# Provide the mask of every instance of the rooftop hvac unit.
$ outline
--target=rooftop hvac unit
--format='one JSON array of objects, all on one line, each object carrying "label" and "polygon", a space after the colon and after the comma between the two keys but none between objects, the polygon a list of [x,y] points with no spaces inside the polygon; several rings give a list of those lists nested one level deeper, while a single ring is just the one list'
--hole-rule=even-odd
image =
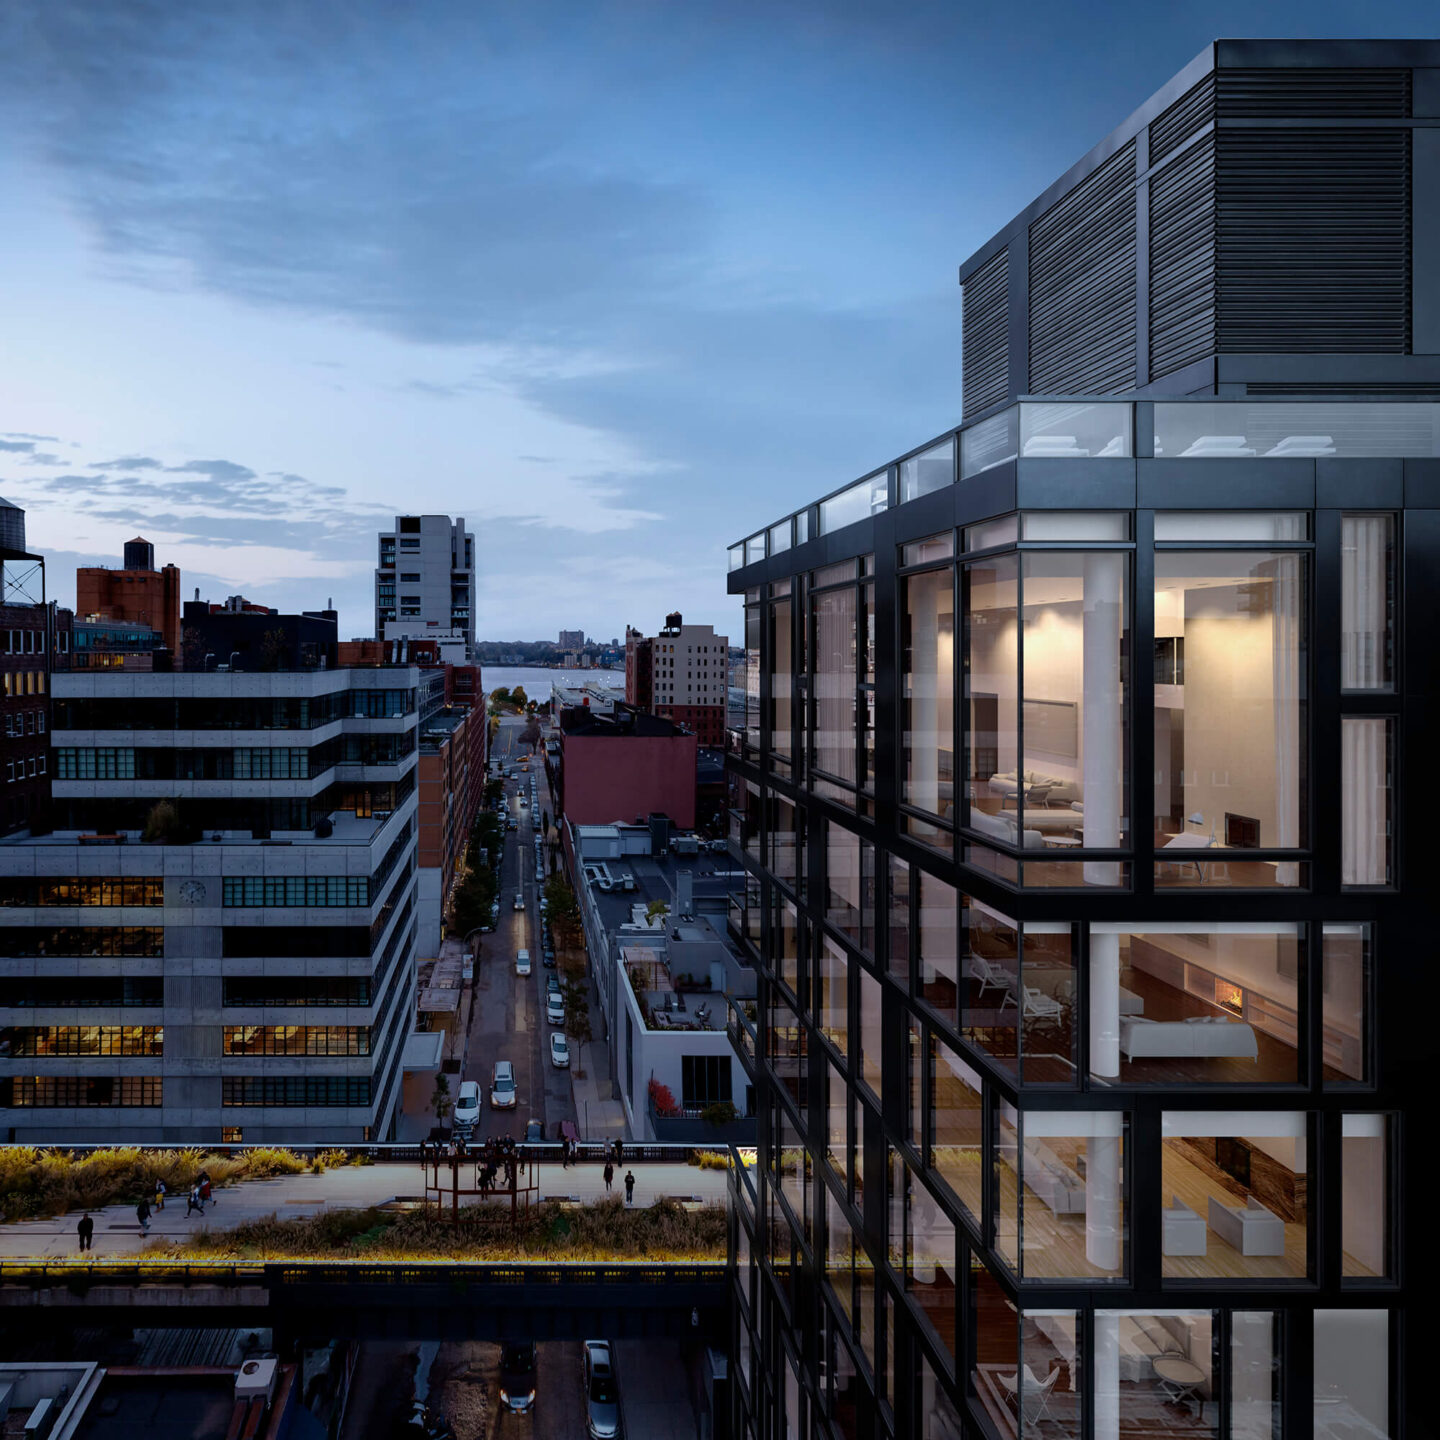
[{"label": "rooftop hvac unit", "polygon": [[236,1373],[235,1388],[235,1400],[244,1402],[263,1397],[267,1404],[273,1399],[277,1381],[277,1360],[273,1356],[247,1360]]}]

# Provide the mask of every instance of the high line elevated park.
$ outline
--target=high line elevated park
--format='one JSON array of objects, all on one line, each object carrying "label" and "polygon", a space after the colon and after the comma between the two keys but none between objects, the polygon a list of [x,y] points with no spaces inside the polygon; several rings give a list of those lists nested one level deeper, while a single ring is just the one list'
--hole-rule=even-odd
[{"label": "high line elevated park", "polygon": [[[432,1151],[422,1164],[417,1147],[379,1147],[326,1168],[218,1184],[203,1214],[188,1213],[187,1193],[173,1190],[143,1229],[133,1194],[91,1205],[92,1249],[80,1251],[82,1208],[34,1214],[37,1196],[17,1185],[12,1163],[0,1199],[7,1219],[0,1226],[0,1323],[76,1324],[78,1311],[96,1320],[144,1317],[146,1324],[266,1324],[292,1333],[492,1338],[513,1333],[539,1338],[571,1338],[583,1333],[674,1334],[677,1326],[723,1333],[730,1172],[718,1148],[701,1167],[688,1147],[627,1145],[606,1193],[604,1146],[581,1146],[577,1162],[565,1166],[558,1144],[522,1148],[513,1193],[503,1164],[492,1178],[474,1151],[463,1160]],[[38,1197],[54,1202],[54,1176]],[[627,1202],[623,1178],[634,1175],[633,1197]]]}]

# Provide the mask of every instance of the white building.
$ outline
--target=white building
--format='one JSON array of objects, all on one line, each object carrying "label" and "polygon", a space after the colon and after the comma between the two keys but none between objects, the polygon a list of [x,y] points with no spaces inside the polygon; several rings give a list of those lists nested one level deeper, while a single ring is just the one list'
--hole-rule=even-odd
[{"label": "white building", "polygon": [[446,515],[396,516],[394,531],[378,535],[378,564],[375,574],[375,638],[457,632],[466,638],[466,660],[473,653],[475,633],[475,563],[473,538],[466,530],[463,517],[453,521]]},{"label": "white building", "polygon": [[[408,666],[281,673],[78,673],[53,676],[52,763],[55,831],[0,839],[0,1134],[24,1142],[378,1141],[392,1134],[415,1014],[416,740],[418,671]],[[141,838],[159,800],[170,801],[173,819],[156,844]]]}]

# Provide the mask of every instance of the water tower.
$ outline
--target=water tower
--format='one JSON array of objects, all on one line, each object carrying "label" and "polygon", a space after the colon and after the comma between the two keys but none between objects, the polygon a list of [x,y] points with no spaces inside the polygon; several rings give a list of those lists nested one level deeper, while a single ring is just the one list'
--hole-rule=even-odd
[{"label": "water tower", "polygon": [[25,511],[0,498],[0,603],[11,605],[43,605],[45,601],[45,573],[43,557],[29,553],[26,547]]}]

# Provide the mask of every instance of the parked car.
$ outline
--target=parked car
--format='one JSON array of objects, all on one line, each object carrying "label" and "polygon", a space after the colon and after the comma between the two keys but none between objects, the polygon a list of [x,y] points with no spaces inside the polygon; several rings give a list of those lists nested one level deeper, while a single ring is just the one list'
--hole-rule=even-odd
[{"label": "parked car", "polygon": [[609,1342],[601,1340],[585,1341],[582,1365],[582,1381],[585,1398],[587,1431],[592,1440],[617,1440],[620,1432],[620,1415],[617,1382]]},{"label": "parked car", "polygon": [[517,976],[528,976],[532,973],[529,949],[522,948],[517,951],[515,969]]},{"label": "parked car", "polygon": [[563,1026],[565,1022],[565,1010],[563,998],[557,994],[552,994],[547,997],[546,1017],[548,1023],[554,1026]]},{"label": "parked car", "polygon": [[524,1138],[525,1143],[539,1143],[544,1141],[544,1130],[543,1123],[537,1119],[527,1121]]},{"label": "parked car", "polygon": [[551,1062],[555,1068],[568,1068],[570,1064],[570,1055],[567,1037],[561,1031],[557,1030],[551,1033],[550,1040]]},{"label": "parked car", "polygon": [[508,1109],[515,1108],[517,1101],[517,1089],[513,1064],[505,1060],[499,1060],[494,1065],[490,1098],[491,1107],[495,1109]]},{"label": "parked car", "polygon": [[504,1408],[516,1413],[527,1413],[536,1403],[536,1351],[533,1341],[503,1345],[500,1364],[499,1397]]},{"label": "parked car", "polygon": [[547,994],[561,994],[561,989],[557,976],[552,975],[546,977],[546,986]]},{"label": "parked car", "polygon": [[544,968],[554,969],[556,964],[555,952],[551,949],[545,949],[542,953],[542,961]]},{"label": "parked car", "polygon": [[467,1136],[474,1128],[478,1120],[481,1106],[481,1094],[478,1082],[472,1080],[461,1083],[453,1114],[453,1124],[456,1131]]}]

